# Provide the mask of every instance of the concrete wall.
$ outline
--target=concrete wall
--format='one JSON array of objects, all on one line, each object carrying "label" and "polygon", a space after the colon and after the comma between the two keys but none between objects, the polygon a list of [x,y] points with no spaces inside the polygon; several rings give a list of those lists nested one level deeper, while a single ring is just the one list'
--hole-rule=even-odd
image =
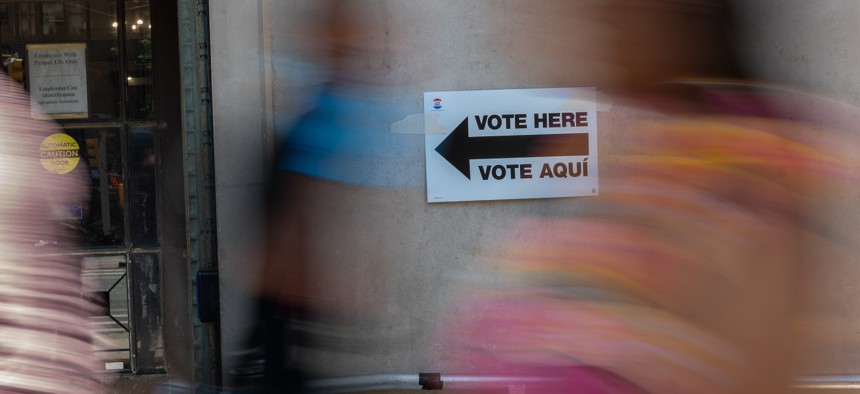
[{"label": "concrete wall", "polygon": [[269,24],[271,20],[268,1],[245,0],[241,1],[210,1],[210,27],[213,119],[214,135],[218,253],[221,282],[222,334],[225,372],[232,368],[233,353],[245,348],[242,342],[254,316],[250,290],[255,287],[262,257],[263,211],[267,170],[272,148],[273,123],[272,102],[272,69]]},{"label": "concrete wall", "polygon": [[[447,313],[458,304],[457,294],[478,271],[492,272],[495,262],[487,259],[487,250],[521,215],[572,214],[587,208],[582,199],[426,204],[421,93],[426,91],[583,86],[595,86],[603,92],[616,88],[620,71],[607,44],[614,32],[591,18],[599,1],[469,1],[441,0],[429,2],[381,0],[361,3],[355,14],[372,22],[367,33],[376,44],[373,55],[362,59],[364,67],[380,82],[371,89],[375,97],[391,106],[373,124],[383,132],[392,134],[399,153],[390,157],[392,183],[380,188],[351,185],[316,185],[317,197],[308,200],[307,212],[314,222],[308,230],[310,247],[317,251],[316,270],[329,275],[332,297],[356,312],[346,318],[357,339],[349,356],[318,355],[319,367],[334,375],[448,370],[445,356],[432,346]],[[222,280],[222,332],[226,371],[230,366],[229,357],[248,326],[248,301],[242,285],[253,285],[254,267],[258,268],[265,170],[274,135],[283,132],[309,104],[309,94],[322,77],[315,72],[316,56],[305,29],[316,9],[310,1],[211,0],[211,13],[219,248]],[[740,23],[748,44],[741,49],[758,79],[805,88],[853,102],[860,100],[860,81],[852,73],[859,56],[853,25],[860,6],[851,0],[810,3],[798,0],[766,0],[741,3]],[[827,309],[827,324],[840,328],[811,373],[853,373],[857,351],[858,307],[855,286],[847,279],[857,274],[851,251],[840,251],[839,263],[825,268],[819,279],[830,285],[817,303]],[[644,116],[601,95],[600,146],[611,145],[614,137],[606,132]],[[832,218],[850,230],[856,216]]]},{"label": "concrete wall", "polygon": [[759,79],[795,87],[841,100],[855,105],[860,103],[860,81],[850,66],[860,60],[860,51],[855,44],[857,36],[850,27],[860,16],[860,8],[855,2],[848,0],[839,0],[816,4],[795,0],[783,1],[763,1],[747,2],[737,1],[739,26],[745,43],[740,49],[752,75]]},{"label": "concrete wall", "polygon": [[[745,43],[740,47],[749,72],[756,79],[819,95],[833,101],[833,107],[860,105],[860,83],[855,66],[860,60],[860,48],[857,44],[858,35],[855,26],[860,14],[860,3],[848,0],[815,2],[770,0],[749,2],[737,1],[739,26]],[[808,278],[812,290],[806,308],[806,313],[799,325],[800,331],[809,334],[804,372],[811,374],[837,374],[858,375],[860,358],[860,289],[853,280],[860,274],[860,259],[857,248],[825,244],[813,250],[815,265]],[[857,189],[851,188],[823,195],[818,206],[826,216],[831,231],[853,235],[852,240],[860,233],[860,210],[857,203]],[[841,120],[834,113],[822,112],[819,116],[826,121],[845,122],[855,137],[860,131],[856,126],[856,116]]]}]

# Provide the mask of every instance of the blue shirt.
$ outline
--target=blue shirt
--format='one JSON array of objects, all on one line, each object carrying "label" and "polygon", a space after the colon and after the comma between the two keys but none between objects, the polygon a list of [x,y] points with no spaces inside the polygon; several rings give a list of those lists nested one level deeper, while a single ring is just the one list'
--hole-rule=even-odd
[{"label": "blue shirt", "polygon": [[282,152],[277,164],[279,170],[296,172],[322,179],[369,186],[416,186],[423,182],[423,134],[397,134],[389,131],[402,103],[392,100],[384,100],[369,91],[327,89],[321,95],[315,108],[299,119],[286,135]]}]

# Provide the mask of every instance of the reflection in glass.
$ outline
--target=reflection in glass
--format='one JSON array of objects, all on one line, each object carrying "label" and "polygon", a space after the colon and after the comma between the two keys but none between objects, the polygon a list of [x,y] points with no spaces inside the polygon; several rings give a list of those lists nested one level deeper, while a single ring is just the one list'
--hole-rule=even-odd
[{"label": "reflection in glass", "polygon": [[126,23],[127,73],[127,93],[128,105],[127,110],[128,118],[137,120],[154,118],[153,64],[152,53],[152,28],[149,1],[133,1],[127,4],[126,15]]},{"label": "reflection in glass", "polygon": [[9,45],[6,42],[15,37],[16,33],[15,26],[15,19],[17,7],[16,4],[0,4],[0,43],[4,48],[4,54],[8,52]]},{"label": "reflection in glass", "polygon": [[94,349],[99,360],[104,362],[105,370],[130,370],[130,328],[128,286],[127,264],[124,256],[88,256],[82,260],[82,290],[86,297],[101,307],[90,319],[96,338],[93,344]]},{"label": "reflection in glass", "polygon": [[110,120],[120,118],[120,87],[119,83],[120,75],[118,62],[117,15],[114,1],[89,1],[90,38],[87,42],[88,74],[90,97],[90,120]]},{"label": "reflection in glass", "polygon": [[40,14],[41,8],[39,3],[22,3],[18,5],[19,9],[18,19],[19,23],[19,38],[22,40],[26,40],[39,37],[38,21],[41,19]]},{"label": "reflection in glass", "polygon": [[82,234],[82,241],[85,246],[103,246],[120,245],[124,243],[124,187],[125,178],[122,167],[123,160],[119,129],[82,129],[65,131],[79,143],[81,160],[79,165],[83,166],[89,186],[90,201],[82,203],[82,217],[79,230]]},{"label": "reflection in glass", "polygon": [[[119,69],[116,0],[94,0],[90,1],[46,2],[25,2],[0,4],[0,55],[11,55],[17,53],[23,61],[28,62],[26,45],[36,43],[54,44],[67,43],[86,43],[87,73],[89,100],[89,118],[81,121],[106,120],[116,120],[120,118],[120,88],[119,81],[122,77]],[[26,69],[21,80],[26,80]]]},{"label": "reflection in glass", "polygon": [[130,173],[129,182],[130,214],[132,241],[136,246],[153,246],[157,245],[156,218],[156,196],[155,191],[156,161],[154,141],[154,129],[146,127],[129,128],[129,147]]},{"label": "reflection in glass", "polygon": [[63,32],[62,27],[66,24],[64,3],[44,3],[42,6],[42,31],[43,35],[48,36],[55,35]]}]

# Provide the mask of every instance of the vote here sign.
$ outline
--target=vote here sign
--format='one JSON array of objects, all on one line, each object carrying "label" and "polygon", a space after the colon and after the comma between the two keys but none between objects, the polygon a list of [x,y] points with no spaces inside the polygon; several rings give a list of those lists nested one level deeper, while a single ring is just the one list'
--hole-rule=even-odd
[{"label": "vote here sign", "polygon": [[425,145],[428,202],[439,202],[593,196],[598,194],[597,124],[595,88],[562,88],[428,92],[424,93]]}]

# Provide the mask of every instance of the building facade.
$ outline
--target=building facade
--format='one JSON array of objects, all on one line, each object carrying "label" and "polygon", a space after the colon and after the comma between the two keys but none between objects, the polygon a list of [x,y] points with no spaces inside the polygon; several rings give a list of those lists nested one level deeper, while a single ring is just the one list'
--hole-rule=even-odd
[{"label": "building facade", "polygon": [[[257,0],[142,0],[0,1],[0,50],[6,71],[22,85],[78,146],[76,166],[87,172],[91,196],[64,213],[77,222],[84,245],[70,253],[82,259],[85,290],[109,305],[92,323],[111,341],[96,349],[119,392],[132,392],[170,381],[209,386],[228,384],[253,321],[253,293],[263,258],[267,177],[279,137],[308,106],[307,99],[320,82],[307,23],[318,12],[313,2]],[[457,306],[463,279],[476,270],[491,268],[480,246],[491,245],[517,216],[580,209],[579,199],[566,199],[427,204],[425,192],[423,92],[558,87],[596,87],[598,92],[614,90],[620,77],[609,46],[613,31],[593,22],[594,2],[545,1],[541,7],[513,2],[470,1],[407,2],[378,0],[357,11],[356,18],[372,21],[366,39],[376,45],[360,66],[380,82],[371,93],[386,102],[384,132],[394,136],[401,151],[387,159],[392,185],[335,197],[328,203],[345,208],[337,214],[317,206],[314,244],[321,250],[336,242],[338,249],[320,261],[320,269],[356,274],[355,267],[375,267],[385,273],[382,280],[349,288],[351,298],[373,300],[378,306],[356,325],[367,329],[363,350],[327,363],[332,375],[444,371],[447,358],[433,348],[447,312]],[[849,1],[833,1],[820,8],[798,1],[773,1],[739,4],[738,24],[748,40],[739,49],[754,78],[833,97],[848,105],[857,105],[860,87],[851,67],[860,57],[851,34],[860,7]],[[807,373],[852,375],[858,348],[855,287],[846,281],[857,273],[852,253],[840,250],[813,275],[822,290],[815,297],[815,320],[806,324],[830,334],[820,341]],[[600,119],[616,126],[637,116],[601,94]],[[853,232],[855,211],[832,217],[839,227]],[[48,164],[45,171],[64,171],[69,163]]]}]

